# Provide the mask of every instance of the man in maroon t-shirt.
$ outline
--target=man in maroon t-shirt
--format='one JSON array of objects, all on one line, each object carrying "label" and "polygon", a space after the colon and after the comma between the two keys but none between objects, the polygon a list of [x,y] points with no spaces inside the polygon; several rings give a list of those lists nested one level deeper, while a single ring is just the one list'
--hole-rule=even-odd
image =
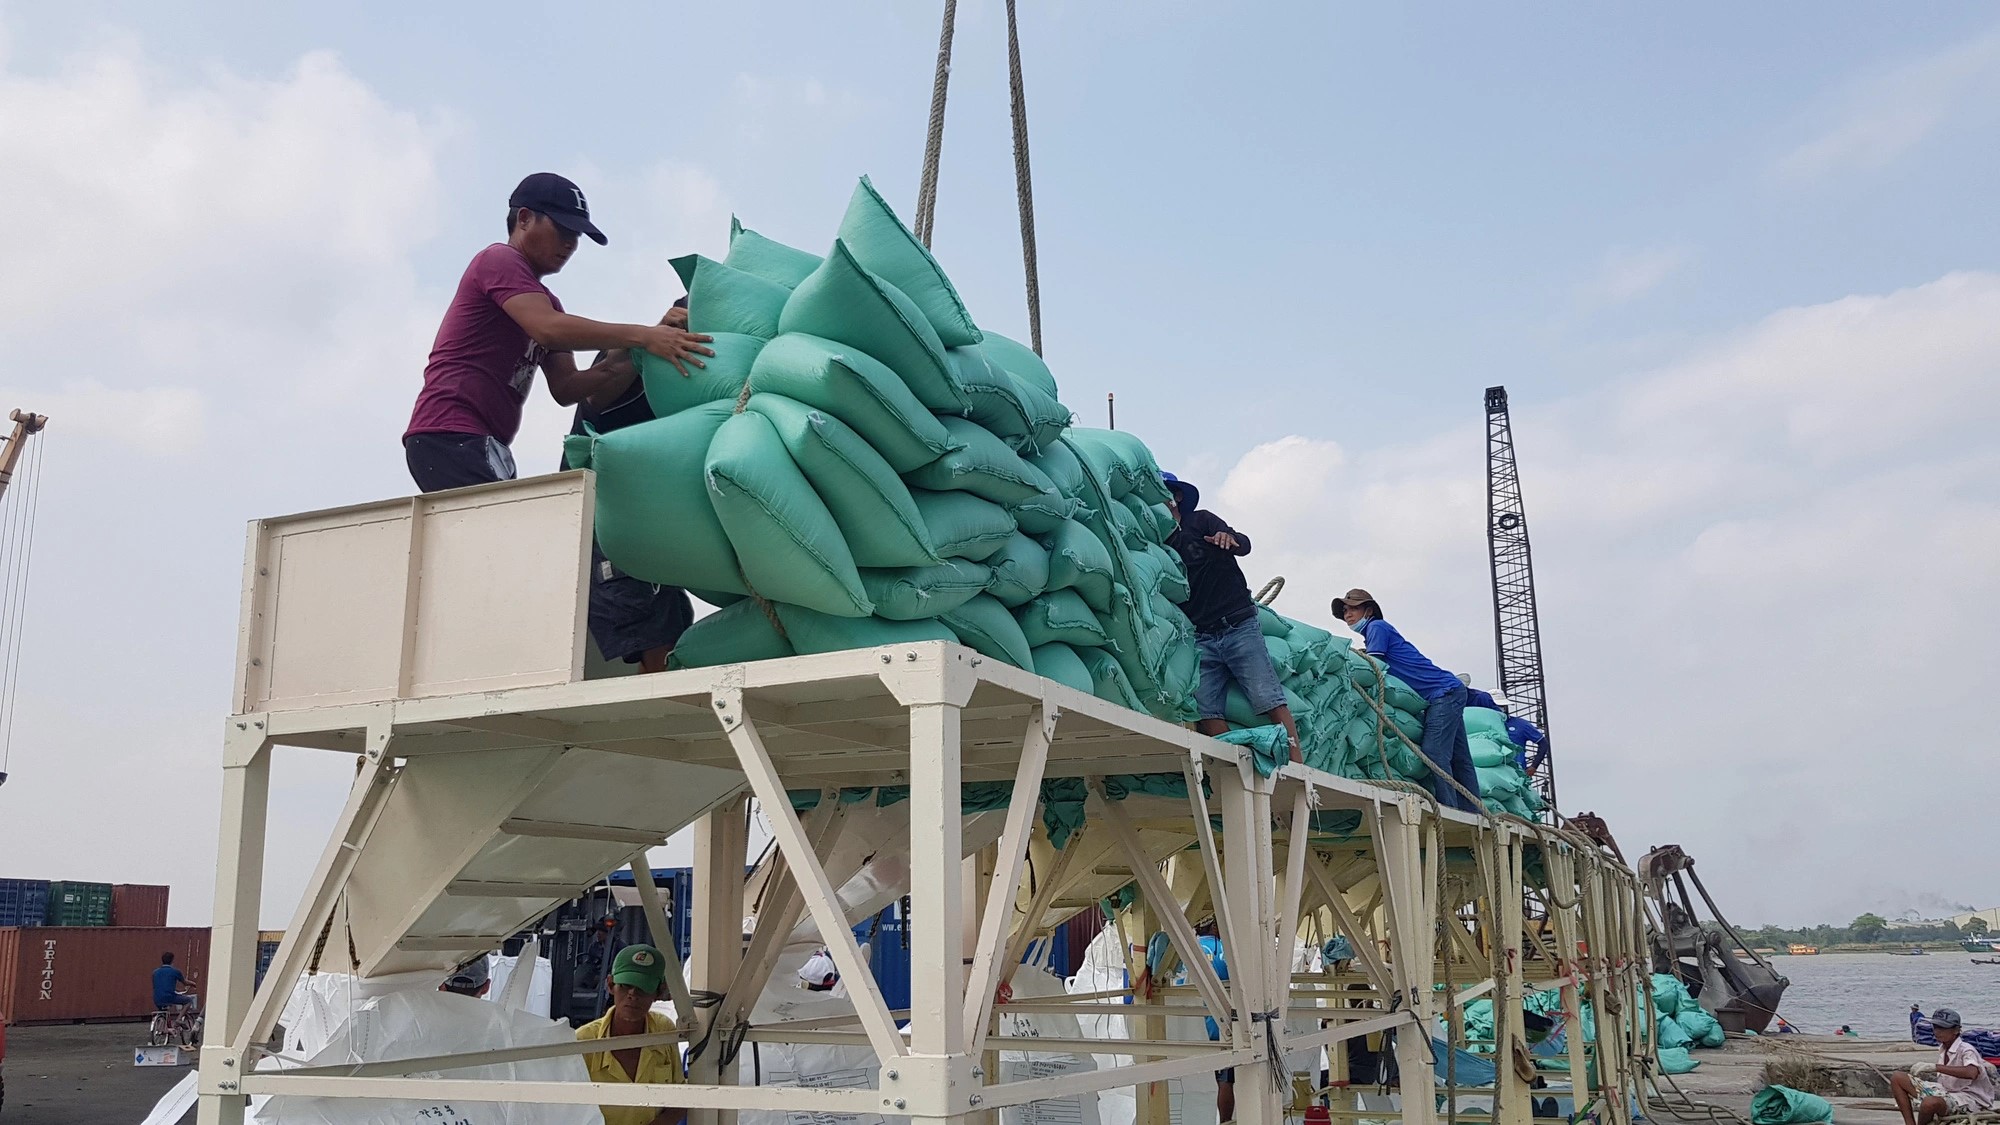
[{"label": "man in maroon t-shirt", "polygon": [[552,173],[536,173],[523,180],[510,197],[506,242],[493,244],[476,255],[466,270],[438,331],[404,441],[408,467],[417,486],[425,492],[514,478],[516,471],[510,449],[538,366],[558,404],[614,404],[635,378],[633,365],[607,361],[579,371],[571,353],[577,349],[606,349],[616,356],[639,347],[675,364],[684,373],[714,351],[704,346],[711,338],[671,326],[603,323],[568,314],[540,279],[561,270],[584,234],[602,246],[607,238],[590,220],[585,197],[572,181]]}]

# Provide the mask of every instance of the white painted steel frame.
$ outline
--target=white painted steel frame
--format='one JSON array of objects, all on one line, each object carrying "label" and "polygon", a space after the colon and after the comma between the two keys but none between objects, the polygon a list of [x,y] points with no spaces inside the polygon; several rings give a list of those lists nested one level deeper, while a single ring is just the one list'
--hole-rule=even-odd
[{"label": "white painted steel frame", "polygon": [[[1259,779],[1243,751],[948,645],[934,642],[608,680],[563,682],[235,715],[225,729],[222,840],[219,856],[210,1012],[218,1033],[202,1054],[199,1122],[240,1123],[250,1093],[689,1107],[694,1125],[723,1125],[738,1109],[885,1112],[931,1121],[1232,1066],[1239,1067],[1239,1122],[1278,1125],[1286,1110],[1268,1073],[1280,1054],[1431,1019],[1438,917],[1444,840],[1505,852],[1498,926],[1517,936],[1522,835],[1401,793],[1291,765]],[[728,1030],[749,1041],[867,1042],[883,1065],[877,1089],[738,1088],[713,1043],[681,1086],[411,1079],[384,1063],[348,1073],[250,1073],[282,999],[305,970],[403,760],[526,747],[575,747],[739,770],[766,809],[787,874],[774,883],[773,937],[809,911],[857,1001],[853,1019]],[[1222,1043],[1089,1040],[1093,1053],[1123,1053],[1153,1060],[1049,1080],[997,1083],[979,1064],[989,1050],[1023,1045],[992,1033],[996,991],[1063,901],[1061,878],[1102,877],[1067,862],[1106,832],[1188,962],[1199,1007],[1137,1004],[1120,1009],[1147,1021],[1178,1011],[1212,1011],[1232,1030]],[[913,996],[907,1039],[867,970],[819,854],[840,815],[837,788],[904,784],[910,793]],[[349,799],[260,995],[251,995],[273,745],[359,753],[362,765]],[[1099,826],[1074,838],[1024,912],[1013,896],[1037,819],[1033,797],[1010,806],[983,893],[969,965],[960,946],[967,906],[960,783],[1009,779],[1025,795],[1049,777],[1086,777]],[[694,988],[728,993],[709,1019],[739,1021],[768,977],[779,941],[741,943],[744,808],[740,797],[704,817],[699,833]],[[1542,848],[1552,881],[1579,894],[1578,910],[1557,912],[1556,949],[1640,950],[1636,885],[1625,871],[1579,884],[1578,864],[1601,876],[1603,859]],[[1308,903],[1387,946],[1357,951],[1372,992],[1335,994],[1292,980],[1291,947]],[[1197,953],[1181,901],[1159,871],[1160,843],[1197,854],[1233,972],[1226,988]],[[1176,773],[1189,779],[1189,823],[1160,829],[1106,800],[1099,778],[1116,773]],[[1356,906],[1342,871],[1303,842],[1313,810],[1359,810],[1368,834],[1367,897]],[[564,821],[509,819],[507,834],[624,844],[653,926],[666,922],[642,856],[658,833],[592,826]],[[1557,960],[1572,1016],[1582,982],[1601,1005],[1643,971],[1633,956],[1616,961]],[[1630,1083],[1636,1028],[1609,1017],[1603,1059],[1611,1089]],[[1420,1034],[1401,1034],[1397,1047],[1406,1083],[1429,1089],[1431,1056]],[[684,1040],[712,1036],[685,989],[674,989]],[[421,1061],[436,1071],[500,1061],[519,1052],[483,1051]],[[1274,794],[1285,792],[1286,862],[1275,868]],[[787,790],[820,789],[821,807],[804,820],[793,812]],[[1317,1017],[1320,1030],[1287,1037],[1284,1014]],[[1430,1125],[1432,1098],[1407,1103],[1403,1120]],[[1224,826],[1216,840],[1204,778]],[[1519,988],[1519,971],[1484,986]],[[1040,1040],[1039,1046],[1078,1050],[1069,1040]],[[1609,1098],[1603,1108],[1615,1122],[1624,1108]],[[1374,998],[1389,1010],[1348,1007]]]},{"label": "white painted steel frame", "polygon": [[[989,909],[968,983],[953,924],[965,901],[953,838],[962,823],[955,796],[962,775],[963,713],[979,691],[993,696],[984,706],[1021,704],[1011,743],[1012,779],[1034,793],[1043,775],[1094,776],[1113,765],[1178,774],[1198,760],[1225,796],[1225,819],[1239,826],[1223,843],[1232,866],[1256,873],[1226,895],[1231,915],[1254,920],[1271,951],[1279,919],[1268,865],[1252,854],[1260,837],[1268,847],[1270,781],[1254,778],[1238,750],[945,645],[931,644],[623,680],[536,686],[463,698],[451,696],[234,717],[225,753],[225,838],[218,890],[218,961],[212,986],[220,1036],[204,1054],[201,1121],[239,1121],[244,1095],[282,1092],[384,1097],[413,1091],[390,1077],[246,1074],[283,998],[305,969],[315,938],[334,908],[400,757],[429,752],[474,753],[561,737],[592,746],[590,711],[638,702],[708,696],[712,723],[762,800],[799,889],[855,993],[863,1031],[894,1072],[868,1108],[948,1118],[976,1110],[1060,1095],[1050,1084],[983,1084],[972,1074],[994,1005],[990,982],[1004,975],[1003,953],[1021,936],[1002,927],[1011,912]],[[919,917],[946,919],[912,934],[918,949],[910,1039],[904,1042],[859,956],[809,836],[785,795],[787,758],[773,754],[756,717],[758,691],[816,684],[864,685],[871,680],[910,716],[902,775],[912,787],[913,887]],[[271,745],[283,743],[344,749],[358,740],[365,764],[261,996],[245,998],[237,937],[254,934]],[[481,1085],[486,1098],[627,1104],[674,1104],[713,1110],[799,1107],[803,1096],[795,1089],[741,1090],[695,1086],[611,1093],[521,1083]],[[1228,1044],[1157,1045],[1177,1055],[1127,1070],[1073,1076],[1061,1088],[1105,1088],[1231,1065],[1256,1066],[1266,1054],[1261,1037],[1244,1033]],[[1016,884],[1034,820],[1032,804],[1011,809],[988,901],[1000,903]],[[1250,1002],[1270,1006],[1285,984],[1253,978],[1275,958],[1244,948],[1233,955]],[[1362,784],[1315,774],[1310,779],[1324,806],[1365,807],[1377,796]],[[843,1091],[803,1099],[850,1112],[862,1099]],[[713,738],[690,729],[675,746],[698,750]],[[1079,736],[1065,749],[1055,723],[1059,715]],[[424,1094],[456,1096],[446,1083],[426,1085]],[[1158,877],[1140,850],[1138,875]],[[1123,838],[1127,861],[1134,862],[1135,833]],[[465,1066],[488,1060],[480,1053],[459,1056]],[[1217,982],[1209,1000],[1229,1008]],[[1123,1049],[1143,1055],[1148,1045],[1136,1040]],[[1131,828],[1115,810],[1106,821]],[[717,917],[698,901],[696,917]],[[448,750],[424,744],[450,738]],[[635,857],[648,841],[631,840]]]}]

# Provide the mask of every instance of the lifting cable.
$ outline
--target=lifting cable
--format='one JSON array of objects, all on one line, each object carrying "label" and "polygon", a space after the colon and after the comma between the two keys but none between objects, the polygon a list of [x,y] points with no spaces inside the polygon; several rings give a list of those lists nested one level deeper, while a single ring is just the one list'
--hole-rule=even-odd
[{"label": "lifting cable", "polygon": [[945,0],[924,157],[914,219],[914,233],[927,250],[932,245],[936,200],[936,188],[941,156],[942,137],[956,13],[956,0]]},{"label": "lifting cable", "polygon": [[4,780],[11,755],[11,738],[17,713],[17,688],[21,668],[27,592],[37,520],[44,442],[38,440],[20,461],[21,466],[0,510],[0,535],[4,535],[4,544],[0,544],[0,780]]},{"label": "lifting cable", "polygon": [[[1029,328],[1029,344],[1038,356],[1043,352],[1041,325],[1038,261],[1032,191],[1032,174],[1015,0],[1006,0],[1008,45],[1010,110]],[[924,161],[921,169],[913,232],[927,249],[932,245],[935,219],[936,195],[956,17],[956,0],[945,0],[927,129]]]},{"label": "lifting cable", "polygon": [[1008,35],[1011,107],[1015,163],[1031,346],[1039,357],[1043,350],[1040,316],[1038,268],[1024,88],[1016,19],[1016,0],[1006,0]]}]

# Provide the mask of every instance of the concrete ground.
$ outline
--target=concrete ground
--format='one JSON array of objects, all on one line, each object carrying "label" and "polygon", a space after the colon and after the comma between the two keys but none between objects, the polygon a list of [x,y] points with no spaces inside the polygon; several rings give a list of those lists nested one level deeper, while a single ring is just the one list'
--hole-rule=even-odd
[{"label": "concrete ground", "polygon": [[137,1125],[160,1098],[188,1072],[190,1067],[133,1067],[131,1050],[145,1041],[146,1024],[132,1023],[8,1027],[6,1034],[6,1057],[0,1068],[5,1078],[5,1101],[0,1107],[0,1121],[6,1125]]},{"label": "concrete ground", "polygon": [[[143,1023],[9,1027],[3,1072],[7,1080],[0,1120],[5,1125],[136,1125],[189,1068],[143,1068],[131,1066],[131,1051],[144,1037]],[[1766,1082],[1766,1064],[1810,1059],[1822,1070],[1822,1078],[1849,1091],[1847,1096],[1827,1095],[1835,1107],[1837,1125],[1902,1125],[1891,1099],[1874,1091],[1887,1080],[1881,1076],[1933,1058],[1936,1051],[1903,1041],[1875,1042],[1814,1036],[1732,1039],[1723,1049],[1695,1051],[1701,1067],[1672,1081],[1693,1100],[1713,1104],[1748,1119],[1751,1095]],[[1652,1119],[1660,1123],[1709,1122],[1707,1115],[1683,1110],[1684,1118],[1657,1106]]]},{"label": "concrete ground", "polygon": [[[1693,1052],[1700,1065],[1694,1072],[1671,1079],[1692,1099],[1726,1108],[1748,1120],[1751,1096],[1767,1082],[1766,1064],[1816,1063],[1819,1079],[1829,1084],[1818,1091],[1834,1105],[1836,1125],[1901,1125],[1901,1118],[1886,1090],[1886,1075],[1935,1058],[1936,1049],[1921,1047],[1907,1041],[1871,1041],[1820,1036],[1773,1036],[1730,1040],[1723,1048]],[[1674,1114],[1656,1108],[1653,1119],[1664,1122],[1680,1121]],[[1807,1088],[1799,1079],[1779,1083],[1797,1088]],[[1835,1088],[1846,1091],[1842,1095],[1823,1091]]]}]

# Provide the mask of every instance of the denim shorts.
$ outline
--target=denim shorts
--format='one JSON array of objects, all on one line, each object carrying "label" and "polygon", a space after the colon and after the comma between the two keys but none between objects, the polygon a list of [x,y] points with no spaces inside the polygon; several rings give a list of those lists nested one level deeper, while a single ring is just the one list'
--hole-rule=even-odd
[{"label": "denim shorts", "polygon": [[1200,719],[1225,719],[1228,682],[1233,679],[1241,686],[1254,713],[1263,715],[1287,703],[1264,641],[1259,618],[1253,612],[1243,621],[1216,634],[1198,636],[1199,662],[1199,681],[1196,691],[1196,702]]}]

